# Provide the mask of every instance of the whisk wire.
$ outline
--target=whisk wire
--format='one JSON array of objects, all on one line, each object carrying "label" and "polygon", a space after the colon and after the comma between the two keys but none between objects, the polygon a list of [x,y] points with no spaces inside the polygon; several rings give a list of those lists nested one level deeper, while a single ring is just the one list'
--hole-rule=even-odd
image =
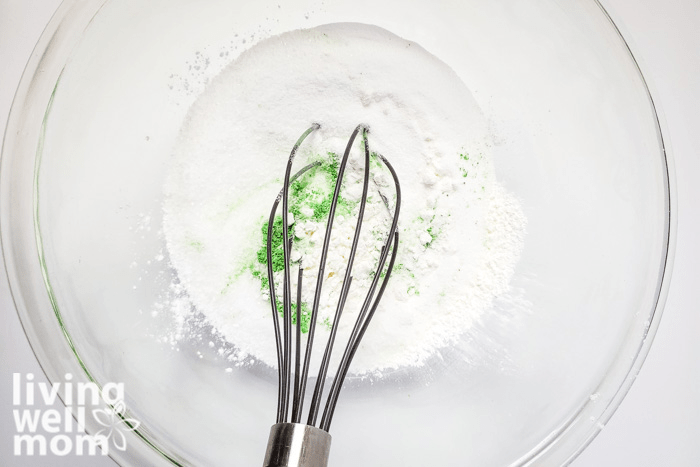
[{"label": "whisk wire", "polygon": [[[362,135],[365,155],[364,162],[364,171],[363,188],[354,235],[347,263],[341,294],[342,300],[339,301],[335,314],[330,334],[322,360],[320,369],[313,395],[310,407],[308,424],[314,427],[320,406],[320,402],[331,356],[341,317],[351,282],[351,276],[360,236],[366,204],[369,185],[370,153],[367,138],[367,131],[366,127],[358,126],[357,130],[362,129]],[[354,137],[349,143],[344,156],[344,161],[347,160]],[[336,182],[336,186],[342,185],[342,179],[339,177]]]},{"label": "whisk wire", "polygon": [[300,364],[301,356],[300,352],[301,346],[301,334],[302,312],[302,291],[303,269],[302,261],[300,259],[298,266],[297,292],[296,313],[296,320],[295,357],[294,384],[294,392],[292,414],[297,413],[299,401],[301,399],[300,392]]},{"label": "whisk wire", "polygon": [[284,392],[283,388],[284,384],[282,343],[280,335],[280,331],[279,320],[276,301],[277,302],[274,285],[272,254],[272,245],[271,243],[273,231],[273,224],[275,217],[277,205],[279,204],[279,195],[273,206],[268,223],[267,236],[267,265],[271,305],[272,309],[273,319],[278,365],[278,389],[277,424],[283,421],[283,406]]},{"label": "whisk wire", "polygon": [[[370,153],[367,135],[369,129],[364,125],[358,125],[352,133],[339,166],[333,195],[329,210],[312,307],[309,318],[308,334],[302,367],[301,362],[302,293],[303,267],[299,260],[296,296],[296,322],[292,330],[292,302],[290,262],[293,239],[289,237],[289,190],[292,183],[311,168],[318,166],[320,162],[309,164],[292,176],[291,171],[296,153],[307,136],[321,127],[315,122],[298,140],[291,151],[285,172],[284,185],[273,204],[267,228],[267,269],[278,362],[278,394],[277,423],[287,423],[291,395],[291,423],[300,423],[309,370],[319,306],[332,229],[344,175],[351,149],[357,136],[361,130],[364,149],[364,169],[363,190],[354,234],[342,287],[331,330],[322,359],[309,410],[308,425],[314,427],[317,419],[324,387],[340,319],[352,284],[352,270],[358,246],[368,193],[370,174]],[[400,186],[394,169],[382,155],[376,155],[392,173],[396,191],[396,200],[391,227],[381,251],[375,274],[363,303],[329,391],[328,398],[321,418],[320,429],[328,432],[341,388],[352,360],[381,299],[394,265],[398,244],[397,224],[401,200]],[[273,226],[280,201],[282,202],[282,245],[284,258],[282,316],[284,329],[280,330],[279,315],[275,288],[272,255]],[[378,292],[377,287],[392,245],[391,256]],[[386,197],[380,192],[382,199],[389,208]],[[292,371],[294,365],[294,381],[291,389]],[[295,352],[292,356],[292,341]]]},{"label": "whisk wire", "polygon": [[[287,417],[287,411],[289,384],[289,377],[286,365],[286,357],[290,352],[284,352],[280,329],[276,295],[274,283],[274,274],[272,256],[272,247],[273,227],[277,209],[281,200],[286,196],[284,187],[277,196],[273,204],[268,222],[266,247],[267,253],[267,270],[274,329],[278,363],[278,389],[277,424],[285,421]],[[318,166],[321,162],[314,162],[304,167],[293,176],[289,178],[285,174],[285,186],[287,187],[302,175],[314,167]],[[318,124],[314,124],[301,136],[293,148],[289,160],[293,160],[297,150],[308,135],[320,127]],[[285,270],[288,271],[288,255],[285,254]],[[285,348],[288,341],[288,331],[285,335]],[[284,245],[288,248],[286,235]],[[292,165],[288,163],[288,170]],[[287,233],[287,226],[283,230]],[[292,313],[284,313],[288,316]]]},{"label": "whisk wire", "polygon": [[383,281],[376,298],[365,320],[362,315],[357,319],[355,329],[359,326],[359,330],[355,337],[351,339],[348,343],[331,388],[319,427],[328,433],[332,419],[343,382],[347,374],[351,362],[356,352],[382,297],[394,266],[399,242],[399,233],[395,231],[393,242],[393,247],[389,264]]},{"label": "whisk wire", "polygon": [[[349,367],[370,322],[382,297],[393,268],[399,240],[399,234],[397,230],[401,201],[401,190],[397,175],[392,165],[383,156],[377,155],[386,166],[392,175],[396,191],[396,200],[393,218],[386,243],[383,245],[378,265],[373,280],[352,331],[331,387],[320,425],[321,430],[328,431],[343,382],[347,374]],[[390,261],[381,286],[371,308],[369,308],[369,304],[372,299],[387,258],[388,249],[393,242],[393,247]]]},{"label": "whisk wire", "polygon": [[341,183],[347,163],[350,150],[355,139],[361,127],[359,125],[353,132],[348,143],[345,153],[339,166],[335,189],[329,210],[326,230],[321,255],[312,308],[308,335],[305,353],[300,386],[300,392],[302,399],[298,405],[299,411],[292,416],[292,423],[299,423],[303,407],[303,395],[305,392],[310,366],[311,353],[313,348],[314,337],[320,299],[325,272],[325,268],[330,242],[331,233],[340,192]]},{"label": "whisk wire", "polygon": [[292,324],[291,301],[290,254],[291,244],[289,237],[289,188],[291,175],[291,171],[297,150],[309,134],[321,127],[315,122],[298,140],[295,144],[289,156],[284,179],[282,202],[283,246],[284,270],[284,278],[283,285],[284,289],[283,300],[284,346],[285,354],[283,359],[284,369],[284,375],[285,379],[283,401],[283,417],[286,421],[289,407],[288,401],[290,389],[291,375],[291,365],[292,349],[291,328]]}]

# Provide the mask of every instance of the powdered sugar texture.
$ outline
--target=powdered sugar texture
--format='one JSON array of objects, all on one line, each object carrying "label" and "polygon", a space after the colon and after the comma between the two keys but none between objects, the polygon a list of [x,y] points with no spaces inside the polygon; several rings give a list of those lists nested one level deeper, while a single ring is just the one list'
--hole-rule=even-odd
[{"label": "powdered sugar texture", "polygon": [[[440,349],[452,344],[491,307],[494,299],[506,291],[522,248],[526,221],[517,199],[497,183],[486,122],[470,91],[450,68],[418,45],[377,27],[358,24],[335,24],[287,33],[261,41],[230,64],[207,87],[192,106],[178,140],[165,189],[164,230],[170,260],[191,303],[236,350],[233,358],[237,363],[253,359],[274,367],[277,361],[267,285],[263,235],[271,206],[280,188],[291,146],[313,122],[322,125],[302,145],[294,165],[298,169],[315,160],[319,165],[293,187],[291,224],[295,241],[293,278],[300,259],[304,272],[303,303],[311,304],[317,272],[318,256],[325,227],[324,201],[335,180],[332,173],[353,129],[360,123],[370,127],[369,146],[373,156],[372,180],[349,301],[339,325],[338,342],[345,343],[372,276],[390,221],[395,197],[390,175],[374,155],[379,153],[392,162],[401,183],[403,197],[399,226],[401,238],[395,269],[383,299],[351,367],[355,375],[422,365]],[[363,169],[363,153],[359,137],[351,154],[342,189],[343,201],[334,227],[318,317],[314,361],[318,362],[333,318],[355,222]],[[303,307],[298,316],[308,325],[308,306]],[[275,283],[283,272],[276,270]]]}]

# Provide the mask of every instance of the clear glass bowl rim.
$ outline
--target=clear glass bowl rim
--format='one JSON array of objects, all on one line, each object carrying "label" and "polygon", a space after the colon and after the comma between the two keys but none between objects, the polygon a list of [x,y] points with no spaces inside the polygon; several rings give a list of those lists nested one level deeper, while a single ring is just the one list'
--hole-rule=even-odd
[{"label": "clear glass bowl rim", "polygon": [[[63,327],[61,314],[52,297],[49,280],[44,271],[35,200],[35,177],[41,152],[42,132],[45,114],[61,75],[62,68],[75,45],[80,41],[85,28],[108,0],[64,0],[46,27],[27,63],[12,105],[3,142],[0,170],[0,222],[3,256],[14,303],[25,333],[39,363],[49,381],[60,381],[65,372],[81,376],[85,380],[94,381],[88,368],[84,366],[67,330]],[[661,108],[654,98],[653,87],[642,72],[642,67],[618,26],[598,0],[589,0],[596,4],[627,49],[646,88],[650,106],[654,113],[663,164],[667,212],[665,223],[665,254],[661,264],[654,303],[648,315],[642,339],[631,350],[632,360],[620,354],[608,371],[601,387],[602,400],[607,402],[594,427],[586,433],[571,433],[570,428],[586,407],[582,407],[554,433],[512,465],[517,466],[531,465],[558,445],[574,444],[560,461],[563,465],[569,464],[588,446],[615,412],[629,390],[644,362],[658,328],[670,284],[676,237],[676,188],[673,160],[668,141],[663,137],[668,133]],[[140,429],[127,434],[128,452],[110,451],[110,456],[121,465],[138,465],[147,460],[153,465],[181,465],[187,462],[161,451]],[[75,359],[54,359],[56,352],[66,352],[67,347]],[[27,248],[27,238],[34,238],[36,249]]]}]

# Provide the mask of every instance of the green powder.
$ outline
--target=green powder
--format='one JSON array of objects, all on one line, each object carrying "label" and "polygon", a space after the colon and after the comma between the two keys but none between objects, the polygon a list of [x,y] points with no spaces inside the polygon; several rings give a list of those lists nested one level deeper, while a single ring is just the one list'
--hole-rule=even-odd
[{"label": "green powder", "polygon": [[[303,302],[301,308],[302,309],[301,318],[301,332],[305,334],[308,333],[311,317],[311,309],[309,305]],[[296,303],[291,303],[292,319],[292,324],[296,325],[298,316]],[[276,299],[276,303],[278,312],[281,317],[283,316],[283,305],[282,300]]]},{"label": "green powder", "polygon": [[261,285],[261,289],[266,290],[268,289],[269,285],[269,280],[266,274],[257,269],[253,269],[251,266],[250,270],[251,274],[256,278],[260,280]]},{"label": "green powder", "polygon": [[198,240],[193,239],[187,236],[186,241],[187,245],[189,246],[199,253],[203,252],[204,248],[204,246],[202,242]]},{"label": "green powder", "polygon": [[[302,252],[314,246],[308,238],[296,238],[295,229],[308,221],[325,224],[330,211],[340,162],[338,155],[329,151],[325,156],[320,155],[311,159],[320,162],[289,185],[289,210],[295,220],[288,228],[288,237],[294,239],[294,249]],[[269,220],[261,218],[255,258],[243,268],[243,272],[247,271],[260,285],[260,289],[264,294],[269,292],[269,282],[267,272],[267,235]],[[272,229],[271,249],[272,271],[278,273],[285,270],[283,247],[283,218],[279,215],[274,218]],[[342,186],[336,209],[336,215],[351,216],[358,206],[359,202],[349,200],[343,196]],[[429,220],[419,216],[413,223],[423,224],[432,240],[423,247],[427,248],[437,239],[441,231],[432,225],[436,217],[434,213]],[[409,287],[408,293],[412,295],[420,294],[412,271],[403,264],[396,264],[392,273],[410,277],[412,283]],[[301,332],[308,333],[311,315],[311,307],[309,303],[301,302]],[[276,283],[278,313],[283,317],[283,307],[280,298],[282,294],[282,284]],[[370,158],[371,166],[376,169],[384,167],[376,153],[371,153]],[[386,233],[381,227],[371,232],[378,242],[384,242]],[[292,321],[296,325],[298,315],[296,303],[291,303]],[[318,323],[329,329],[333,326],[330,319],[326,318]],[[388,262],[380,273],[380,278],[385,277]],[[468,160],[468,156],[460,155],[461,159]],[[375,272],[371,271],[369,276],[374,278]],[[373,200],[368,196],[368,203]],[[298,264],[290,260],[293,265]]]},{"label": "green powder", "polygon": [[[274,220],[272,230],[271,248],[272,268],[275,273],[284,269],[284,256],[283,243],[284,241],[282,216],[277,216]],[[261,226],[261,234],[263,240],[262,245],[257,252],[257,258],[258,262],[267,266],[267,237],[269,224],[269,220]],[[294,230],[293,226],[288,226],[288,234],[290,238],[294,235]],[[268,288],[266,283],[264,288]],[[264,278],[267,282],[267,277]]]},{"label": "green powder", "polygon": [[[339,167],[339,158],[337,154],[330,152],[324,157],[319,155],[316,159],[320,164],[309,170],[291,184],[289,190],[289,211],[294,217],[294,223],[288,227],[288,236],[295,240],[295,247],[303,250],[309,247],[304,240],[295,239],[295,227],[308,220],[316,222],[325,222],[330,211]],[[246,267],[249,272],[260,284],[260,288],[264,293],[269,291],[269,282],[267,274],[267,237],[269,221],[263,221],[260,227],[259,246],[256,255],[256,259]],[[279,215],[274,218],[272,229],[271,250],[272,268],[273,272],[279,272],[285,270],[283,243],[284,242],[282,217]],[[341,192],[339,196],[335,214],[349,216],[356,207],[359,202],[350,201],[343,197]],[[301,302],[301,329],[302,333],[308,333],[311,314],[311,309],[309,303]],[[296,325],[297,317],[297,308],[296,303],[292,303],[292,322]],[[282,302],[278,300],[277,307],[281,317],[283,314]],[[331,325],[330,320],[325,320],[322,324],[330,329]],[[277,289],[281,295],[281,284],[275,284]]]}]

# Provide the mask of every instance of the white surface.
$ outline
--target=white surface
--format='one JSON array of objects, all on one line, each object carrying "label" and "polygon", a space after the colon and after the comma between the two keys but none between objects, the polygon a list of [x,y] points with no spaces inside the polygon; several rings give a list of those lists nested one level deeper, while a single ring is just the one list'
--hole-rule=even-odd
[{"label": "white surface", "polygon": [[[700,197],[700,184],[692,179],[700,174],[700,158],[697,150],[700,146],[700,114],[697,104],[700,100],[700,5],[696,0],[603,0],[604,4],[623,31],[650,82],[663,111],[676,170],[678,205],[678,232],[675,264],[669,297],[657,336],[646,363],[626,399],[608,425],[587,450],[573,463],[575,467],[651,466],[688,467],[700,465],[700,370],[699,308],[700,256],[700,212],[694,204]],[[14,427],[11,410],[12,372],[42,374],[22,331],[12,303],[3,268],[0,277],[0,408],[0,466],[88,466],[97,467],[115,465],[110,460],[91,457],[14,457],[11,452]],[[4,129],[13,94],[25,63],[44,26],[60,2],[56,0],[0,0],[0,128]]]}]

